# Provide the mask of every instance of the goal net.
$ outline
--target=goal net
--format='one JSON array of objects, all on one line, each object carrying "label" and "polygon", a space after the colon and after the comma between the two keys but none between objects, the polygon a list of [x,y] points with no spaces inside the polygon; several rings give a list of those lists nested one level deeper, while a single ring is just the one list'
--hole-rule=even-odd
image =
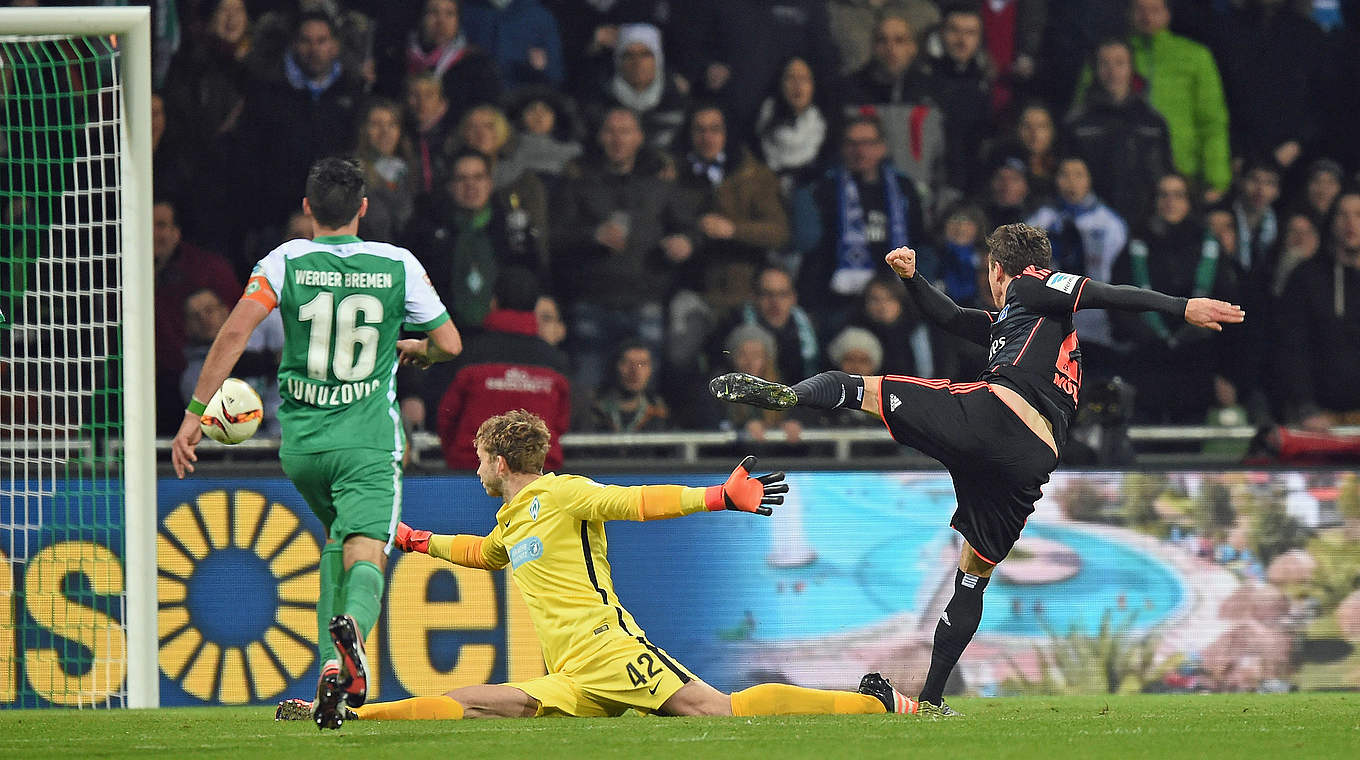
[{"label": "goal net", "polygon": [[154,462],[148,459],[151,405],[139,406],[149,348],[150,267],[138,259],[149,256],[143,174],[130,159],[129,115],[127,46],[138,37],[81,29],[72,34],[12,33],[13,17],[0,18],[0,371],[0,657],[0,707],[74,706],[111,707],[155,704],[154,678],[146,685],[145,632],[154,622],[154,584],[149,590],[139,563],[156,561],[133,533],[154,535]]}]

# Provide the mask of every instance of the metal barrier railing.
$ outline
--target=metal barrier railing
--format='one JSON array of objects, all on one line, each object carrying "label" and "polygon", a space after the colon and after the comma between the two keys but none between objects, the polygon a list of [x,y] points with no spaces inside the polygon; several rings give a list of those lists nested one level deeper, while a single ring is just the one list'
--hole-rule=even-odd
[{"label": "metal barrier railing", "polygon": [[[735,431],[679,431],[648,433],[567,433],[560,438],[564,452],[569,459],[637,459],[636,451],[641,449],[655,454],[652,458],[688,464],[701,461],[704,451],[743,444],[809,444],[829,451],[823,456],[838,462],[852,462],[857,447],[892,444],[888,431],[878,428],[856,429],[807,429],[793,442],[782,430],[773,429],[758,443],[745,434]],[[1249,426],[1220,427],[1214,426],[1133,426],[1127,432],[1137,450],[1168,448],[1192,449],[1207,442],[1228,441],[1246,442],[1255,435],[1257,429]],[[231,447],[207,442],[199,448],[200,456],[210,459],[245,455],[249,458],[260,458],[278,448],[278,438],[256,438]],[[417,431],[410,440],[417,459],[432,462],[442,458],[438,436],[427,431]],[[1213,454],[1197,455],[1200,463],[1232,461],[1220,455],[1216,461]],[[1335,429],[1336,433],[1360,435],[1360,425]],[[157,451],[168,453],[170,438],[156,440]]]}]

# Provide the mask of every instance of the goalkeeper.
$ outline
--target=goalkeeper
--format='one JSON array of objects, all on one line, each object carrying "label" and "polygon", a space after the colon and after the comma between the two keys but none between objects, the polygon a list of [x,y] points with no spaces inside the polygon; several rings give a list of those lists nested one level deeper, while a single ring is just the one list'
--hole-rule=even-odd
[{"label": "goalkeeper", "polygon": [[[520,409],[485,420],[473,439],[480,464],[477,474],[489,495],[503,499],[493,530],[486,536],[436,535],[400,524],[395,545],[404,550],[425,553],[462,566],[495,570],[511,565],[513,578],[526,603],[540,641],[548,674],[525,682],[465,686],[441,696],[426,696],[350,709],[336,702],[336,724],[345,719],[444,719],[549,716],[605,717],[619,715],[630,709],[667,716],[915,712],[916,703],[898,693],[878,673],[864,676],[859,693],[816,690],[781,684],[761,684],[728,696],[698,678],[651,641],[614,593],[606,551],[605,520],[663,520],[704,511],[735,510],[768,516],[788,489],[781,472],[752,478],[748,471],[756,459],[748,456],[723,485],[700,489],[664,484],[634,487],[604,486],[584,477],[541,472],[551,436],[542,418]],[[313,706],[302,699],[280,703],[277,719],[310,719]]]}]

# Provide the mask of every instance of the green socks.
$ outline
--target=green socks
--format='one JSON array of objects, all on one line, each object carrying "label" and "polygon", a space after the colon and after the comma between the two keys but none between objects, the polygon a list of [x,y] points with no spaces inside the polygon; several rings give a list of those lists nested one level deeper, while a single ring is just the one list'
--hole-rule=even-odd
[{"label": "green socks", "polygon": [[317,602],[317,614],[319,663],[323,665],[330,660],[337,660],[338,656],[329,632],[329,623],[341,597],[341,589],[340,582],[344,575],[343,562],[343,544],[337,541],[325,543],[320,556],[319,585],[319,594]]},{"label": "green socks", "polygon": [[343,608],[339,614],[347,614],[354,618],[363,637],[367,637],[379,618],[384,587],[384,576],[382,570],[372,562],[360,561],[354,563],[346,574],[343,587]]}]

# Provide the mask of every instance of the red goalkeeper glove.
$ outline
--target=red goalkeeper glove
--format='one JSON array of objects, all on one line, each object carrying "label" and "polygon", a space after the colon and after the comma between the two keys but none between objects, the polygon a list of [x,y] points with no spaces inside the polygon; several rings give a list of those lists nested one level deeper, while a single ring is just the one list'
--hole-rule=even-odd
[{"label": "red goalkeeper glove", "polygon": [[782,471],[752,478],[749,473],[758,459],[754,456],[747,456],[736,468],[724,484],[708,487],[705,491],[705,506],[709,511],[733,510],[764,515],[772,515],[771,505],[783,504],[783,494],[788,492],[789,487],[784,481],[785,475]]},{"label": "red goalkeeper glove", "polygon": [[428,554],[430,540],[433,535],[431,531],[423,530],[414,530],[408,525],[403,522],[399,522],[394,540],[395,546],[404,551]]}]

